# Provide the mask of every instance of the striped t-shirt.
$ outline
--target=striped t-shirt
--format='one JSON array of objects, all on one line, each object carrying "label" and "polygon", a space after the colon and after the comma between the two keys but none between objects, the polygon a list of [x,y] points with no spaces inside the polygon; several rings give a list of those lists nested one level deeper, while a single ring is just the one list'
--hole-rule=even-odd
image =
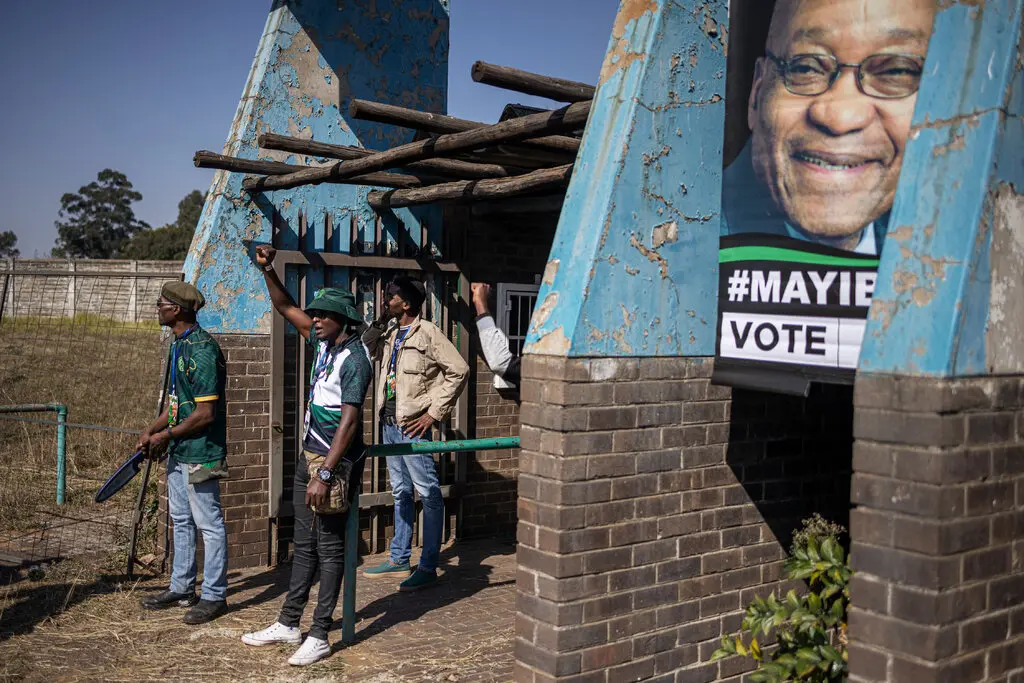
[{"label": "striped t-shirt", "polygon": [[[305,419],[304,449],[319,455],[327,454],[340,422],[342,405],[347,404],[361,408],[371,380],[372,369],[359,335],[353,335],[340,345],[333,345],[318,339],[311,331],[308,343],[317,351],[310,375],[310,392]],[[362,446],[362,432],[360,427],[350,447],[350,452]]]}]

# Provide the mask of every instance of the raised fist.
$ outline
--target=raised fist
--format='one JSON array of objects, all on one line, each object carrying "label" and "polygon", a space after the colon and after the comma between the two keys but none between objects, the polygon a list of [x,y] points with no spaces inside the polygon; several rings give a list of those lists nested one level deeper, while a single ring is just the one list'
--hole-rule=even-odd
[{"label": "raised fist", "polygon": [[256,261],[259,266],[264,268],[272,264],[276,255],[276,249],[269,245],[261,245],[256,247],[255,254]]}]

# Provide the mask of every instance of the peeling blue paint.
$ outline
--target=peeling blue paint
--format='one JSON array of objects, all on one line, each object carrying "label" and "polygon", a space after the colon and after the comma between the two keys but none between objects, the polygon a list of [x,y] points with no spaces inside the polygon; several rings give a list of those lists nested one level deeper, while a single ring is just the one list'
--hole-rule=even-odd
[{"label": "peeling blue paint", "polygon": [[569,356],[709,356],[715,353],[717,274],[726,56],[727,1],[678,3],[670,0],[624,0],[620,6],[590,118],[559,222],[526,345],[526,353]]},{"label": "peeling blue paint", "polygon": [[[448,12],[446,0],[356,0],[340,4],[333,0],[276,0],[268,19],[223,153],[234,156],[306,163],[317,160],[283,153],[260,153],[256,140],[261,133],[277,133],[337,144],[358,145],[378,150],[412,141],[413,131],[346,118],[349,100],[361,97],[443,114],[447,107]],[[243,241],[270,242],[273,222],[281,224],[281,247],[297,250],[300,216],[307,221],[305,251],[346,250],[353,220],[365,242],[373,240],[377,218],[365,200],[371,187],[330,184],[251,196],[241,188],[243,174],[217,172],[185,265],[185,279],[198,285],[209,301],[200,318],[207,330],[224,333],[269,333],[270,310],[261,279],[251,263],[251,249]],[[401,210],[387,218],[396,234],[405,230],[413,244],[420,243],[421,225],[426,224],[435,244],[440,243],[440,213],[439,209]],[[307,274],[308,294],[324,279],[324,273],[313,269]],[[285,280],[294,295],[297,290],[297,273],[291,268]],[[325,230],[328,215],[334,223],[334,236],[328,245]],[[348,282],[347,274],[333,274],[334,283]]]},{"label": "peeling blue paint", "polygon": [[1024,147],[1020,143],[1021,78],[1021,3],[992,0],[986,3],[946,6],[937,15],[897,194],[859,364],[859,371],[948,377],[986,374],[991,364],[986,338],[993,302],[990,258],[992,247],[993,191],[1003,178],[1024,178]]}]

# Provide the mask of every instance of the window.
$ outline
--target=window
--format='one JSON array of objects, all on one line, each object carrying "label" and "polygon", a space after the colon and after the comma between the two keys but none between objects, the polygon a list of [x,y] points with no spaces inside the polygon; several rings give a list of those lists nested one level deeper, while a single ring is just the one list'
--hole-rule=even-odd
[{"label": "window", "polygon": [[531,315],[537,300],[539,285],[503,283],[499,283],[497,287],[497,305],[499,313],[497,324],[504,331],[508,338],[510,351],[515,355],[521,355],[529,327]]}]

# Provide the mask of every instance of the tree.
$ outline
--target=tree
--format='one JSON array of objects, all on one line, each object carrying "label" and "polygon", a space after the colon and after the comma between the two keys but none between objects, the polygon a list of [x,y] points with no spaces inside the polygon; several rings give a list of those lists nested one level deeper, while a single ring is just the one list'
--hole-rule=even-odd
[{"label": "tree", "polygon": [[97,180],[81,187],[77,193],[67,193],[62,196],[59,220],[55,222],[59,233],[52,255],[58,257],[81,258],[111,258],[119,255],[131,237],[137,233],[149,229],[149,225],[137,219],[131,205],[142,199],[142,195],[135,191],[125,175],[115,170],[105,169],[98,174]]},{"label": "tree", "polygon": [[0,258],[15,258],[19,256],[20,252],[16,247],[18,237],[13,231],[4,231],[0,233]]},{"label": "tree", "polygon": [[205,195],[196,189],[179,201],[177,221],[157,229],[142,231],[133,236],[124,249],[122,254],[127,258],[141,260],[183,260],[187,255],[195,229],[201,215],[205,202]]}]

